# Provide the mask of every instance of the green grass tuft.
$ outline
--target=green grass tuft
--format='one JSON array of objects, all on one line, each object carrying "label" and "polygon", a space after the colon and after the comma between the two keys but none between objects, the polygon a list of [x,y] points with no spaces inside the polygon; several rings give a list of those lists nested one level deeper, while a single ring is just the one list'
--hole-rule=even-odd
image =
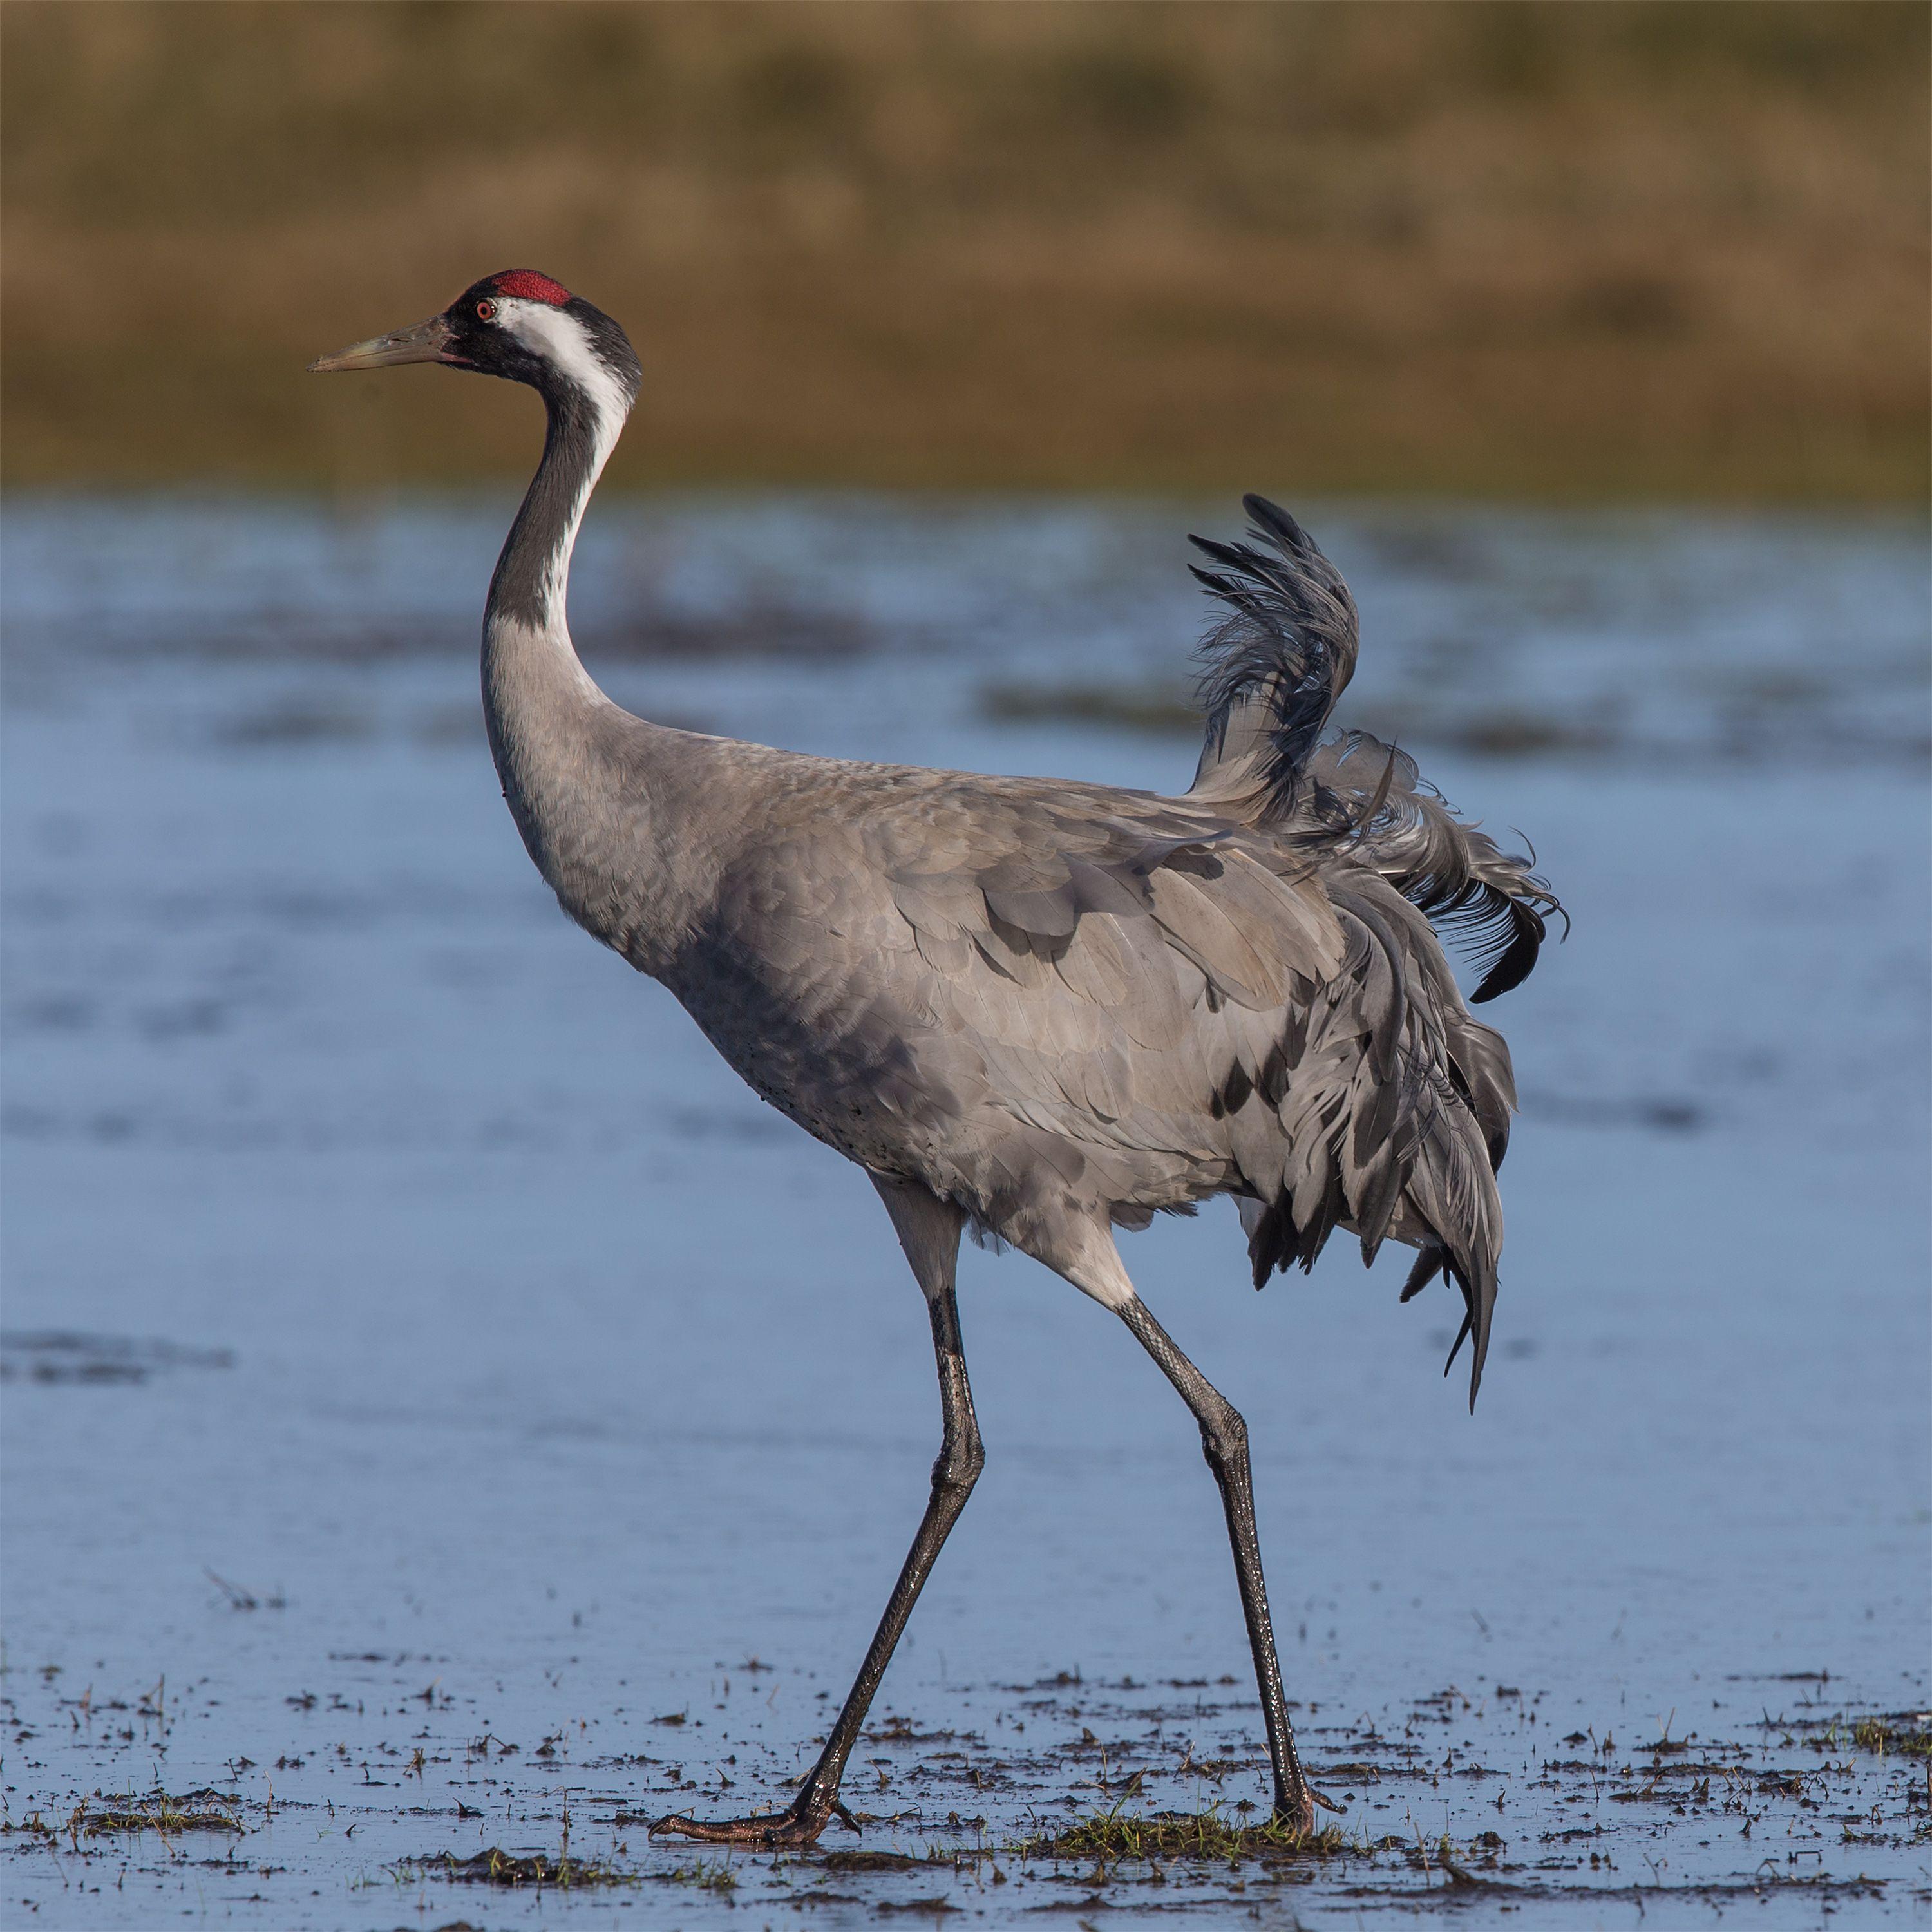
[{"label": "green grass tuft", "polygon": [[731,1861],[723,1857],[710,1862],[700,1858],[688,1865],[681,1865],[663,1876],[666,1882],[713,1892],[726,1897],[736,1888],[738,1882]]},{"label": "green grass tuft", "polygon": [[1233,1863],[1247,1858],[1329,1858],[1357,1848],[1340,1829],[1330,1826],[1304,1834],[1274,1819],[1251,1826],[1231,1822],[1216,1805],[1197,1813],[1126,1814],[1119,1808],[1088,1815],[1061,1832],[1026,1839],[1008,1848],[1014,1856],[1102,1863],[1184,1860]]},{"label": "green grass tuft", "polygon": [[1932,1728],[1921,1722],[1873,1718],[1859,1720],[1852,1727],[1852,1742],[1859,1749],[1876,1755],[1904,1754],[1932,1759]]},{"label": "green grass tuft", "polygon": [[130,1796],[103,1800],[103,1808],[92,1810],[84,1800],[63,1828],[75,1838],[154,1832],[166,1837],[191,1832],[216,1831],[240,1834],[248,1828],[231,1810],[217,1808],[235,1805],[240,1801],[230,1796],[202,1790],[178,1797],[160,1790],[137,1798]]}]

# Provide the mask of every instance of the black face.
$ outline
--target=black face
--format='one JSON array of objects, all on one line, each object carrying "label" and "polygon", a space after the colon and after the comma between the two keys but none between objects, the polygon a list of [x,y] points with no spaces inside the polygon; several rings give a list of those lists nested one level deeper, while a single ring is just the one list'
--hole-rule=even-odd
[{"label": "black face", "polygon": [[494,277],[475,284],[443,312],[442,319],[450,334],[442,357],[449,365],[541,386],[544,372],[542,360],[530,353],[512,334],[496,326],[498,302],[493,289]]},{"label": "black face", "polygon": [[[572,381],[568,372],[528,347],[498,320],[504,294],[497,285],[506,278],[500,274],[477,281],[446,310],[441,318],[449,333],[441,358],[451,366],[529,384],[548,394]],[[592,354],[634,397],[641,382],[641,369],[624,332],[612,319],[580,297],[572,296],[562,304],[549,304],[578,326]]]}]

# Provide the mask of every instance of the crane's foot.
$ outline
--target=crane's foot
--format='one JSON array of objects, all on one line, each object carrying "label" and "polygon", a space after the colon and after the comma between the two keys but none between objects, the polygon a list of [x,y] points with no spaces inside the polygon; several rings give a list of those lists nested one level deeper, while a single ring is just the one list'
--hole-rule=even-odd
[{"label": "crane's foot", "polygon": [[1290,1789],[1277,1793],[1272,1822],[1301,1838],[1310,1834],[1314,1828],[1316,1810],[1312,1791],[1305,1783],[1298,1783]]},{"label": "crane's foot", "polygon": [[834,1816],[856,1834],[862,1830],[855,1817],[836,1797],[815,1798],[803,1793],[785,1812],[729,1820],[699,1820],[679,1814],[658,1819],[649,1828],[651,1838],[671,1837],[700,1843],[770,1850],[802,1850],[813,1846]]},{"label": "crane's foot", "polygon": [[1302,1780],[1286,1791],[1278,1792],[1273,1815],[1274,1822],[1304,1838],[1311,1835],[1316,1828],[1316,1806],[1339,1815],[1343,1808]]}]

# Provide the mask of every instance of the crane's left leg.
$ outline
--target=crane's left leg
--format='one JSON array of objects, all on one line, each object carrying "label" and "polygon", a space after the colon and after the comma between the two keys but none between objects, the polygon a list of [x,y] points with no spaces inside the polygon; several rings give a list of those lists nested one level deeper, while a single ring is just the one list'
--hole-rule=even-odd
[{"label": "crane's left leg", "polygon": [[658,1820],[651,1831],[704,1842],[773,1849],[807,1847],[815,1841],[835,1815],[856,1830],[860,1828],[838,1797],[844,1769],[872,1702],[921,1590],[984,1465],[984,1454],[967,1375],[955,1288],[955,1270],[964,1214],[922,1186],[873,1177],[928,1302],[943,1408],[943,1446],[934,1465],[928,1504],[866,1657],[817,1763],[784,1812],[714,1822],[674,1816]]},{"label": "crane's left leg", "polygon": [[1263,1576],[1255,1517],[1246,1427],[1244,1419],[1181,1352],[1137,1296],[1131,1294],[1115,1310],[1188,1404],[1201,1430],[1204,1454],[1221,1492],[1264,1714],[1273,1771],[1275,1818],[1299,1833],[1312,1829],[1316,1798],[1300,1766],[1288,1719]]}]

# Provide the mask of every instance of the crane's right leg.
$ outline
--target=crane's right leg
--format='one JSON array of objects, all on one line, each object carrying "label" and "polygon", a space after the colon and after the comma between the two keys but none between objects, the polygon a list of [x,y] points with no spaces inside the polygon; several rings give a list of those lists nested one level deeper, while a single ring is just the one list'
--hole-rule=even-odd
[{"label": "crane's right leg", "polygon": [[1275,1818],[1300,1834],[1312,1830],[1316,1798],[1300,1766],[1288,1718],[1263,1576],[1255,1515],[1245,1420],[1183,1354],[1136,1294],[1116,1312],[1186,1402],[1200,1429],[1204,1454],[1221,1493],[1266,1727],[1274,1776]]},{"label": "crane's right leg", "polygon": [[1221,1494],[1269,1744],[1276,1819],[1300,1834],[1312,1831],[1316,1802],[1337,1809],[1313,1791],[1300,1766],[1288,1714],[1261,1562],[1245,1420],[1177,1346],[1139,1298],[1124,1270],[1109,1230],[1083,1222],[1069,1221],[1028,1250],[1120,1317],[1186,1401],[1200,1429],[1203,1451]]},{"label": "crane's right leg", "polygon": [[984,1454],[967,1376],[955,1289],[957,1254],[965,1217],[962,1211],[922,1187],[873,1177],[928,1302],[941,1395],[944,1423],[942,1448],[933,1467],[929,1503],[868,1651],[818,1760],[791,1804],[784,1812],[713,1822],[674,1815],[657,1821],[650,1831],[706,1843],[795,1849],[813,1844],[835,1814],[855,1830],[859,1828],[838,1797],[842,1773],[872,1700],[924,1582],[984,1465]]}]

